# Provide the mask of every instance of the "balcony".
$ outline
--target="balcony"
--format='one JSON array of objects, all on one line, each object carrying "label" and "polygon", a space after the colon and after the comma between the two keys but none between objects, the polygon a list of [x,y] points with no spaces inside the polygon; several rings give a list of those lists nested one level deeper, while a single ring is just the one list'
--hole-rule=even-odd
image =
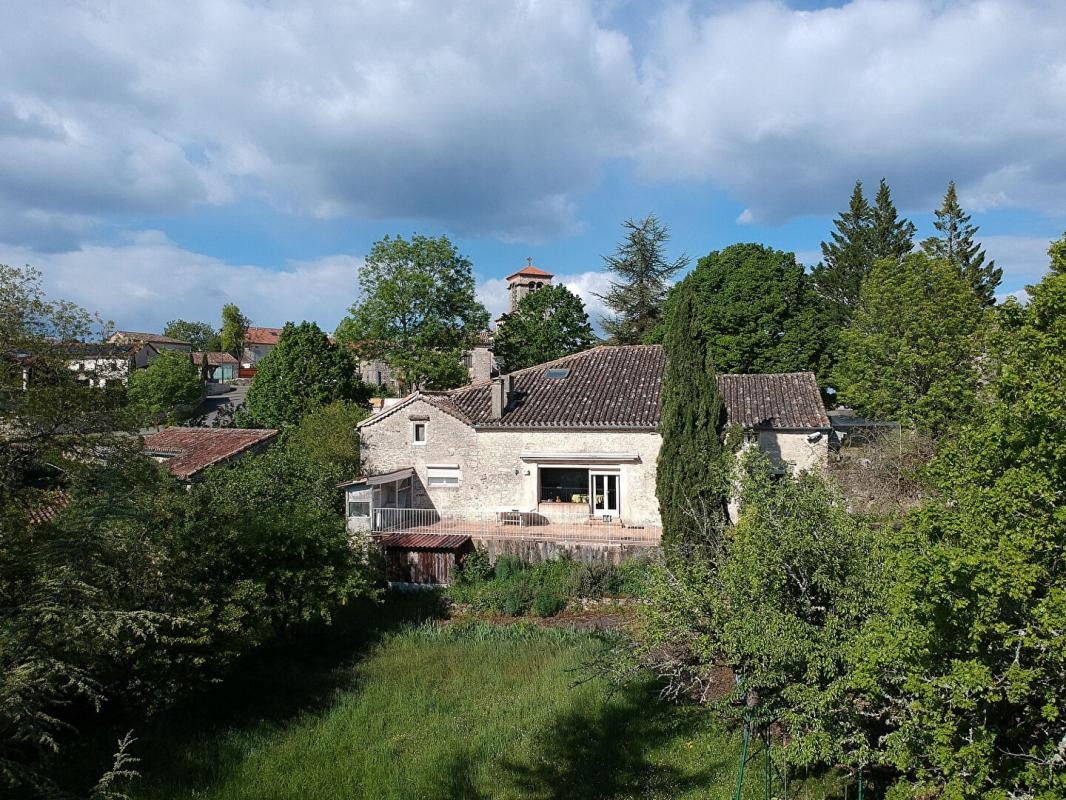
[{"label": "balcony", "polygon": [[661,538],[661,527],[628,525],[616,518],[591,517],[587,512],[580,514],[546,510],[543,503],[536,509],[503,508],[440,512],[434,509],[411,509],[379,508],[371,511],[371,534],[381,535],[399,532],[442,535],[458,534],[484,539],[535,540],[563,543],[583,543],[613,546],[659,546]]}]

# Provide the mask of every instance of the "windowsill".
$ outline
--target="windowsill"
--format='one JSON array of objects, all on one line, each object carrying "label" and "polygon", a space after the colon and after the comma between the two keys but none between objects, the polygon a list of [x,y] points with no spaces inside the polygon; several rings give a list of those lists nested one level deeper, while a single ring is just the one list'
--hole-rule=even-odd
[{"label": "windowsill", "polygon": [[412,440],[411,445],[416,446],[424,446],[428,443],[424,441],[413,441]]}]

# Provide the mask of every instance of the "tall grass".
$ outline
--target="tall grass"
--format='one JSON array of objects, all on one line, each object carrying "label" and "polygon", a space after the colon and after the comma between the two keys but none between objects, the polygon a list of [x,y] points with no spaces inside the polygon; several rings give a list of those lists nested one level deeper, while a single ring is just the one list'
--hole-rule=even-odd
[{"label": "tall grass", "polygon": [[[657,685],[649,679],[634,680],[610,693],[605,681],[590,676],[588,666],[607,646],[593,635],[524,624],[497,626],[481,623],[446,625],[431,622],[401,629],[378,638],[350,662],[299,649],[265,672],[253,671],[188,712],[187,718],[160,720],[138,743],[143,778],[131,787],[131,797],[141,800],[228,800],[390,798],[731,798],[741,737],[716,726],[703,711],[667,705],[659,700]],[[744,797],[762,797],[761,783],[752,780]],[[226,696],[233,691],[242,697],[235,705]]]}]

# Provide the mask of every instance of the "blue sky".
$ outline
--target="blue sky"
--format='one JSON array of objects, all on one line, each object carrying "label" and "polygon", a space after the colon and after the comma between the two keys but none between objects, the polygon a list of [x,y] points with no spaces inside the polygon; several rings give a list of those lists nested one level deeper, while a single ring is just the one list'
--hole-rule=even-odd
[{"label": "blue sky", "polygon": [[77,301],[126,328],[156,329],[176,317],[216,322],[221,304],[234,301],[260,325],[308,318],[331,330],[358,293],[358,266],[372,243],[386,234],[448,234],[474,262],[482,299],[497,314],[505,301],[503,277],[531,258],[582,294],[595,317],[604,280],[600,257],[615,249],[624,219],[654,212],[672,228],[671,254],[701,255],[737,241],[757,241],[792,251],[811,265],[857,177],[871,189],[887,177],[899,206],[926,236],[947,181],[953,178],[990,254],[1004,270],[1003,295],[1040,278],[1048,242],[1066,231],[1066,5],[1052,0],[856,0],[851,3],[605,0],[318,2],[269,3],[216,0],[178,4],[148,0],[137,4],[48,3],[6,8],[25,22],[0,32],[0,262],[39,266],[53,295]]}]

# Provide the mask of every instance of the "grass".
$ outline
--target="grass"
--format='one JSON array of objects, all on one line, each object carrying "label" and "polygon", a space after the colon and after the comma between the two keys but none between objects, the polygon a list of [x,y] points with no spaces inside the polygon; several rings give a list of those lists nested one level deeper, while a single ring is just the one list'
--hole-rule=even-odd
[{"label": "grass", "polygon": [[[732,798],[741,737],[712,723],[705,712],[668,705],[660,701],[651,679],[634,680],[611,694],[604,680],[590,677],[588,666],[606,645],[593,635],[521,624],[514,626],[428,624],[397,629],[363,640],[323,637],[314,648],[303,641],[264,655],[214,692],[168,714],[143,731],[136,746],[142,778],[127,790],[138,800],[236,800],[372,798]],[[745,797],[762,798],[760,773],[753,763]],[[800,786],[793,785],[790,797],[821,796]],[[403,598],[409,613],[419,599]]]}]

